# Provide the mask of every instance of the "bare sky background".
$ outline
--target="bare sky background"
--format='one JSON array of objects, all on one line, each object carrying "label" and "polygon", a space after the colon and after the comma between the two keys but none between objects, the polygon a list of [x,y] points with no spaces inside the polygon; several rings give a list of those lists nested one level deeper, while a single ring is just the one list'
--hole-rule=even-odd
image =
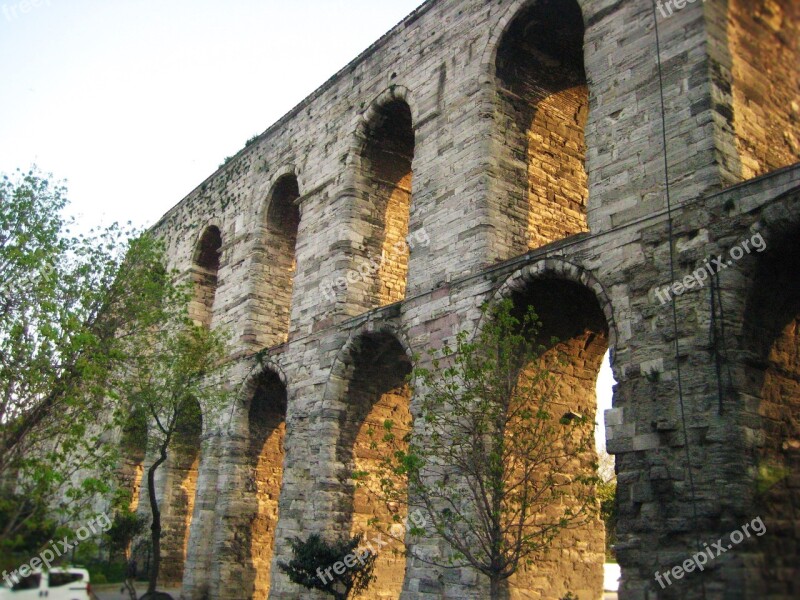
[{"label": "bare sky background", "polygon": [[36,163],[44,170],[69,181],[70,197],[83,222],[131,221],[142,226],[151,224],[214,171],[224,158],[240,150],[247,139],[268,127],[414,9],[421,0],[304,0],[290,3],[283,0],[136,0],[37,0],[0,0],[0,172]]},{"label": "bare sky background", "polygon": [[[262,132],[420,4],[422,0],[299,0],[293,3],[282,0],[0,0],[0,173],[36,164],[43,170],[68,181],[73,212],[83,227],[129,221],[138,226],[149,226],[213,172],[226,157],[237,152],[251,136]],[[598,423],[602,423],[602,409],[610,407],[613,379],[606,362],[598,381]],[[598,443],[605,436],[598,426]]]}]

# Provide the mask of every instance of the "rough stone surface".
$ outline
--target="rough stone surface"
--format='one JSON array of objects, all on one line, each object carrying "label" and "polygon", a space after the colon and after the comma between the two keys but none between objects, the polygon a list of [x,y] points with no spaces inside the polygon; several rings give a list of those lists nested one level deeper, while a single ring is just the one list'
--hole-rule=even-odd
[{"label": "rough stone surface", "polygon": [[[363,438],[365,424],[386,414],[414,414],[414,400],[399,382],[412,357],[479,325],[481,303],[506,296],[542,307],[569,360],[561,377],[562,396],[589,414],[595,410],[593,385],[603,353],[610,347],[617,385],[606,421],[608,450],[617,456],[621,598],[797,598],[800,478],[797,251],[800,229],[800,157],[797,103],[797,6],[793,0],[686,2],[663,18],[648,0],[497,0],[430,0],[225,165],[164,216],[155,229],[167,242],[173,265],[197,284],[196,320],[232,331],[235,341],[235,387],[241,394],[220,422],[204,422],[199,456],[181,480],[179,467],[167,469],[159,484],[175,519],[183,518],[186,542],[170,535],[172,563],[185,545],[186,567],[169,566],[167,573],[181,573],[188,598],[274,598],[316,598],[293,585],[275,568],[294,536],[355,531],[384,509],[359,496],[344,475],[372,458]],[[511,581],[511,597],[554,599],[571,590],[582,600],[600,597],[602,532],[597,524],[566,536]],[[468,569],[446,570],[386,557],[370,597],[414,599],[487,598],[486,581]],[[709,544],[761,516],[769,529],[663,590],[653,577],[682,563],[705,542]],[[685,277],[722,255],[726,267],[699,286]],[[665,125],[663,129],[654,18],[658,19]],[[194,503],[168,490],[191,488],[180,481],[197,481]],[[441,553],[441,541],[430,535],[420,543],[419,551]],[[219,235],[219,264],[206,259],[215,228]]]}]

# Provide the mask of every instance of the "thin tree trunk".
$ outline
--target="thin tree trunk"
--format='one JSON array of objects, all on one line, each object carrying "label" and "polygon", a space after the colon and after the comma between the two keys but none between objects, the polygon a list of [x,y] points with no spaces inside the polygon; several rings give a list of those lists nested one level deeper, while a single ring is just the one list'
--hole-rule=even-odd
[{"label": "thin tree trunk", "polygon": [[124,582],[124,586],[128,593],[131,600],[137,600],[137,596],[135,588],[135,580],[134,569],[131,568],[133,558],[132,549],[132,540],[129,540],[123,552],[126,566],[126,576]]},{"label": "thin tree trunk", "polygon": [[491,600],[501,600],[502,587],[502,583],[499,579],[491,578],[490,581],[490,596]]},{"label": "thin tree trunk", "polygon": [[510,596],[506,578],[490,578],[490,600],[508,600]]},{"label": "thin tree trunk", "polygon": [[149,575],[148,594],[154,594],[156,591],[161,559],[160,553],[161,549],[161,514],[158,505],[155,488],[155,473],[158,467],[167,460],[167,441],[160,448],[160,456],[148,470],[148,492],[152,518],[151,532],[152,550],[153,559]]},{"label": "thin tree trunk", "polygon": [[131,600],[137,600],[137,594],[135,588],[135,581],[131,579],[125,579],[124,585],[126,589]]}]

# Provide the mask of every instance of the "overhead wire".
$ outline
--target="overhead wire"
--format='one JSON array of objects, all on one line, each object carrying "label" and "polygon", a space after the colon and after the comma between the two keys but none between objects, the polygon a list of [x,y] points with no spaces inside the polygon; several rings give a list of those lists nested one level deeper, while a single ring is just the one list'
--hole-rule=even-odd
[{"label": "overhead wire", "polygon": [[[668,230],[670,281],[675,281],[675,257],[674,224],[669,173],[668,144],[663,71],[661,55],[661,45],[656,0],[651,0],[655,31],[657,63],[661,111],[662,131],[662,145],[663,151]],[[694,478],[687,424],[680,359],[680,336],[678,323],[677,298],[673,293],[671,300],[672,316],[674,331],[674,341],[677,381],[680,415],[684,444],[692,511],[692,528],[695,535],[696,546],[699,552],[701,547],[699,535],[696,488]],[[702,579],[702,598],[706,598],[705,580]]]}]

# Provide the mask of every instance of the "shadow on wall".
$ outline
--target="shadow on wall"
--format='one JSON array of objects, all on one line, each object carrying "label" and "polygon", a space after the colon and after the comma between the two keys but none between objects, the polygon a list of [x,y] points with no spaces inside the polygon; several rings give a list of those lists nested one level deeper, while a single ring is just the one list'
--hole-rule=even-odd
[{"label": "shadow on wall", "polygon": [[761,427],[754,435],[763,441],[753,452],[750,463],[755,465],[755,514],[762,515],[768,533],[759,539],[760,580],[756,582],[757,590],[766,597],[797,597],[800,568],[800,542],[796,534],[800,521],[800,280],[797,275],[800,271],[800,254],[796,251],[800,240],[800,230],[796,230],[771,245],[770,249],[758,258],[758,268],[745,314],[746,347],[752,353],[747,369],[747,394],[760,400],[758,415],[750,415]]},{"label": "shadow on wall", "polygon": [[[521,318],[530,306],[534,307],[543,325],[536,340],[545,349],[541,356],[542,366],[550,365],[550,371],[557,381],[553,402],[560,411],[577,413],[587,418],[587,427],[593,428],[597,409],[596,384],[604,357],[609,347],[609,326],[594,292],[579,284],[554,278],[544,278],[530,281],[526,287],[512,296],[517,316]],[[599,598],[603,585],[605,554],[605,527],[599,515],[584,526],[562,531],[547,551],[536,557],[532,565],[523,567],[509,582],[511,598],[526,598],[528,593],[544,598],[561,598],[570,592]],[[565,475],[572,476],[578,473],[594,473],[598,455],[593,450],[582,463],[575,465],[576,472]]]},{"label": "shadow on wall", "polygon": [[295,175],[289,174],[278,179],[271,192],[260,232],[260,241],[254,252],[254,271],[252,275],[254,283],[255,305],[253,323],[245,329],[245,340],[254,343],[257,349],[277,346],[287,341],[290,329],[291,306],[296,265],[296,249],[300,218],[297,201],[300,196],[298,180]]},{"label": "shadow on wall", "polygon": [[259,378],[251,403],[248,415],[249,443],[248,452],[248,464],[250,471],[247,491],[253,502],[253,513],[250,520],[250,532],[249,563],[245,577],[245,589],[253,589],[255,598],[267,598],[270,587],[270,577],[278,515],[278,510],[283,471],[285,427],[287,404],[287,390],[277,375],[270,371],[265,371]]},{"label": "shadow on wall", "polygon": [[403,300],[405,296],[408,267],[409,250],[405,242],[409,234],[409,220],[412,197],[412,166],[415,149],[415,135],[413,127],[411,109],[405,101],[396,99],[380,107],[377,116],[368,129],[363,152],[361,182],[369,199],[365,206],[366,214],[360,215],[369,226],[369,234],[365,242],[363,261],[378,255],[382,257],[376,275],[359,286],[361,293],[371,300],[367,305],[369,309],[387,305]]},{"label": "shadow on wall", "polygon": [[745,180],[797,163],[800,159],[800,72],[800,4],[795,0],[729,0],[727,34],[732,65],[731,87],[734,135],[741,165],[741,178]]},{"label": "shadow on wall", "polygon": [[[370,429],[380,432],[386,419],[390,419],[397,424],[396,435],[401,439],[411,426],[410,401],[411,393],[405,377],[411,372],[411,364],[400,343],[391,334],[363,335],[359,346],[353,357],[353,370],[345,398],[346,408],[340,418],[340,435],[337,446],[337,456],[343,467],[342,481],[348,482],[343,486],[342,505],[343,511],[342,520],[349,522],[349,535],[363,533],[368,540],[375,529],[369,523],[374,519],[383,524],[391,523],[398,509],[381,502],[365,488],[379,489],[379,481],[366,479],[364,488],[353,484],[352,473],[359,471],[378,473],[379,452],[373,448],[373,438],[369,433]],[[406,560],[388,549],[378,554],[374,572],[376,580],[360,598],[364,600],[399,597],[405,576]]]},{"label": "shadow on wall", "polygon": [[499,46],[496,61],[500,121],[498,125],[502,141],[503,193],[512,199],[506,207],[512,238],[511,247],[519,254],[588,230],[587,218],[588,182],[585,167],[586,149],[584,137],[589,108],[589,97],[583,58],[584,27],[581,9],[575,1],[544,0],[522,10],[511,23]]}]

